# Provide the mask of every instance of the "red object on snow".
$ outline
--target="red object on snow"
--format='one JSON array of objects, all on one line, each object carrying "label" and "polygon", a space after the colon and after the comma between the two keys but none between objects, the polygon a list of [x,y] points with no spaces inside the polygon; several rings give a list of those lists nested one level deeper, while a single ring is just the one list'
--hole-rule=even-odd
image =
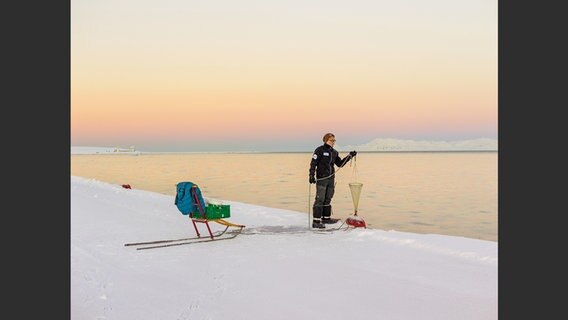
[{"label": "red object on snow", "polygon": [[366,228],[366,224],[363,218],[358,216],[356,212],[355,213],[355,214],[351,216],[348,217],[345,222],[346,222],[346,224],[355,228],[361,227]]},{"label": "red object on snow", "polygon": [[131,186],[128,184],[122,184],[122,187],[126,189],[131,189]]}]

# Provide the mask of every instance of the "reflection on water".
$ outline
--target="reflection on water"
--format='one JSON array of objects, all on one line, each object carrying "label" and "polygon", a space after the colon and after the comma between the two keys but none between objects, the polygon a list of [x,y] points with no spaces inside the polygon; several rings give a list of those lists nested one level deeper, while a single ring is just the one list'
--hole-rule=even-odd
[{"label": "reflection on water", "polygon": [[[497,241],[497,152],[433,152],[399,153],[371,153],[359,152],[356,160],[338,171],[336,178],[336,192],[332,201],[334,216],[344,218],[348,217],[354,210],[348,183],[356,181],[363,183],[357,211],[371,228],[409,232],[442,234]],[[196,154],[188,153],[142,154],[138,156],[126,155],[71,155],[71,174],[117,184],[130,184],[133,188],[153,191],[174,196],[176,183],[183,181],[191,181],[199,185],[205,197],[230,200],[263,206],[286,209],[307,213],[315,195],[315,186],[308,183],[308,171],[311,153],[227,153]]]}]

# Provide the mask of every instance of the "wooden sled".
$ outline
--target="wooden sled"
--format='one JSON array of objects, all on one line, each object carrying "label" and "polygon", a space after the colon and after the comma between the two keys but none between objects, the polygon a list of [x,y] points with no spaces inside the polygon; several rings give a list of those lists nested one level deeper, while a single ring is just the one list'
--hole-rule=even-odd
[{"label": "wooden sled", "polygon": [[[226,220],[218,218],[216,219],[209,219],[206,217],[205,210],[202,206],[197,196],[197,192],[192,192],[194,203],[197,207],[199,211],[199,215],[190,214],[189,217],[191,220],[195,230],[198,237],[201,237],[200,233],[197,226],[197,223],[203,223],[206,225],[210,238],[214,241],[215,237],[209,225],[209,222],[214,222],[225,226],[225,229],[219,234],[217,236],[224,234],[230,227],[238,228],[238,233],[240,233],[245,226],[245,225],[238,224],[232,223]],[[193,184],[192,188],[197,188],[197,186]]]}]

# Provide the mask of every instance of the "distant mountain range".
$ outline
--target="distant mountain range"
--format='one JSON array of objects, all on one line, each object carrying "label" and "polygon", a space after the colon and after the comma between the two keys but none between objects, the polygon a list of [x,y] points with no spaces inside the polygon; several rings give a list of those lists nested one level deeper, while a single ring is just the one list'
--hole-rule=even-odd
[{"label": "distant mountain range", "polygon": [[[357,145],[346,145],[344,146],[336,145],[335,149],[339,151],[345,152],[353,150],[360,151],[378,152],[399,151],[498,151],[498,140],[494,139],[484,138],[467,140],[445,141],[406,140],[402,139],[386,138],[377,138],[365,144]],[[71,146],[71,154],[128,154],[139,155],[140,151],[136,150],[132,145],[130,148],[112,147],[100,147],[78,146]]]},{"label": "distant mountain range", "polygon": [[337,146],[336,149],[340,151],[348,151],[352,150],[363,151],[498,151],[498,140],[494,139],[484,138],[467,140],[447,141],[423,141],[386,138],[377,138],[368,143],[360,145],[355,145]]}]

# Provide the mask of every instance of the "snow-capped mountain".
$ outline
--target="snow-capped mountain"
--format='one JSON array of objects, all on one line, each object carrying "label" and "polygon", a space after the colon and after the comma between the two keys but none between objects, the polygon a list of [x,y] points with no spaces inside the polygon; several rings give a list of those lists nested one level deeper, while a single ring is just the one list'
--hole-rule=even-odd
[{"label": "snow-capped mountain", "polygon": [[467,140],[445,141],[430,141],[410,140],[387,138],[377,138],[365,144],[359,145],[348,145],[335,148],[340,151],[347,151],[351,150],[364,151],[498,151],[498,143],[497,139],[482,138]]}]

